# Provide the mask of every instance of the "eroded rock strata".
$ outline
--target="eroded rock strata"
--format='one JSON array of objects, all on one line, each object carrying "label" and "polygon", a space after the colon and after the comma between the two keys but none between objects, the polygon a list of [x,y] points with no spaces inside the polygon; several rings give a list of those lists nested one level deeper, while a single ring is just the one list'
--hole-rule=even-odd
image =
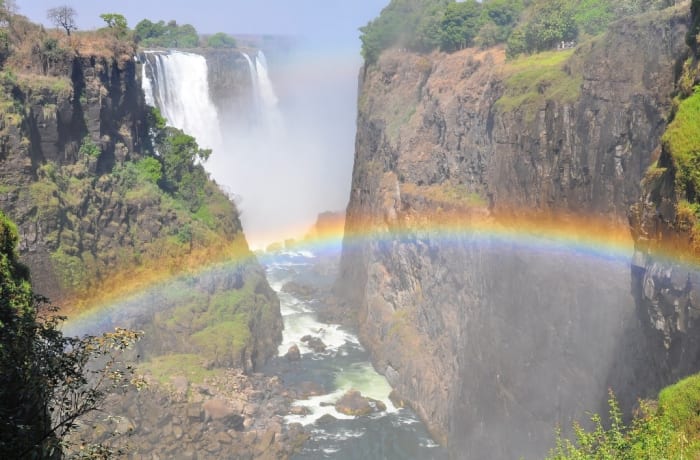
[{"label": "eroded rock strata", "polygon": [[630,289],[630,271],[628,263],[604,262],[565,252],[540,251],[487,235],[456,234],[447,238],[435,228],[435,219],[467,225],[476,219],[517,232],[518,219],[573,221],[591,217],[625,226],[630,205],[639,198],[640,182],[664,131],[676,82],[678,65],[687,55],[688,5],[616,22],[605,36],[581,44],[569,55],[550,55],[556,66],[534,61],[521,69],[505,61],[502,49],[423,55],[397,50],[384,51],[376,65],[365,66],[360,77],[358,128],[351,194],[347,212],[346,236],[373,233],[373,238],[346,239],[337,291],[358,314],[362,339],[371,349],[376,367],[386,375],[401,397],[412,405],[456,458],[541,458],[551,445],[555,425],[568,426],[588,410],[600,410],[612,385],[627,404],[648,388],[656,388],[658,376],[643,370],[642,327]]}]

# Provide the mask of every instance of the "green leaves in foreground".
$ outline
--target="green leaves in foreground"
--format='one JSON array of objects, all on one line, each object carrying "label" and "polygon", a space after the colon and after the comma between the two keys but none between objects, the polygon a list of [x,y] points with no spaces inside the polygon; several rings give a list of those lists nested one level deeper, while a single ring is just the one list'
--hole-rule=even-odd
[{"label": "green leaves in foreground", "polygon": [[663,401],[656,407],[655,403],[641,401],[639,411],[628,426],[624,424],[621,411],[611,390],[609,400],[609,428],[605,427],[601,416],[597,414],[591,415],[592,430],[588,431],[576,422],[574,426],[575,441],[563,438],[559,429],[557,433],[556,447],[549,452],[548,460],[678,460],[691,458],[691,448],[685,428],[688,420],[674,420],[668,416]]}]

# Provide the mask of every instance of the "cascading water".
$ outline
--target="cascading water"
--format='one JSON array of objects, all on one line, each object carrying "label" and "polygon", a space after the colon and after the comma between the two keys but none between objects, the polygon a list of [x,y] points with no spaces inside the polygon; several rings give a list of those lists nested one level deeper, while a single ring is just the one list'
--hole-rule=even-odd
[{"label": "cascading water", "polygon": [[[219,150],[222,146],[222,139],[217,109],[210,95],[208,80],[208,69],[206,59],[200,55],[176,51],[144,53],[145,60],[143,71],[146,76],[142,83],[147,103],[156,105],[169,124],[195,137],[201,147]],[[151,79],[147,78],[150,70]]]},{"label": "cascading water", "polygon": [[252,109],[257,120],[260,116],[261,110],[260,96],[260,92],[258,86],[258,75],[256,70],[255,65],[249,55],[245,53],[241,53],[247,62],[250,76],[251,80],[252,90],[252,95],[253,105]]},{"label": "cascading water", "polygon": [[255,106],[254,108],[258,119],[258,129],[262,129],[267,134],[271,134],[279,137],[283,128],[283,118],[279,109],[279,100],[275,92],[268,70],[267,59],[262,51],[259,50],[253,61],[245,52],[244,56],[248,62],[252,81],[253,98]]},{"label": "cascading water", "polygon": [[[304,161],[303,152],[310,150],[313,139],[304,138],[302,142],[284,129],[283,116],[268,70],[265,56],[261,51],[254,57],[241,53],[246,62],[251,81],[250,85],[251,97],[245,98],[252,106],[244,106],[253,126],[236,126],[234,121],[222,127],[218,114],[225,120],[230,107],[225,107],[219,97],[215,106],[210,93],[206,58],[191,53],[153,51],[144,54],[143,87],[147,102],[155,104],[169,123],[196,137],[201,146],[213,148],[213,154],[204,165],[217,182],[243,196],[243,224],[249,238],[279,225],[276,220],[284,211],[298,220],[302,210],[308,209],[312,198],[300,185],[314,175],[313,163]],[[319,300],[306,301],[279,291],[291,273],[315,273],[309,261],[315,256],[282,254],[266,262],[271,283],[279,292],[285,323],[285,337],[279,353],[283,355],[292,342],[299,345],[302,355],[300,362],[290,369],[285,368],[286,359],[282,357],[277,360],[278,372],[287,380],[309,380],[327,390],[325,395],[295,403],[298,416],[288,416],[287,421],[305,424],[314,435],[299,458],[384,458],[388,455],[403,458],[444,458],[444,452],[435,446],[413,412],[405,409],[397,410],[388,399],[390,388],[386,380],[374,371],[369,361],[369,355],[352,331],[343,330],[339,325],[319,323],[314,310]],[[389,409],[362,418],[344,416],[331,405],[350,388],[358,389],[364,394],[384,402]],[[309,334],[319,335],[329,347],[326,353],[315,353],[303,345],[302,337]],[[322,426],[315,424],[325,413],[335,420]]]}]

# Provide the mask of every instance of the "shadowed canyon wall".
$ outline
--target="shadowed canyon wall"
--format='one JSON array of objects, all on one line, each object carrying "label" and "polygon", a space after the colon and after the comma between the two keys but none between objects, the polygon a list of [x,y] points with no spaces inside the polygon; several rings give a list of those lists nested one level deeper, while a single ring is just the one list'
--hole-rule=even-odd
[{"label": "shadowed canyon wall", "polygon": [[[679,68],[688,51],[685,41],[690,16],[687,5],[616,22],[605,35],[579,45],[574,51],[553,52],[519,61],[505,62],[503,49],[420,55],[395,49],[384,52],[376,64],[365,67],[361,73],[355,161],[338,292],[358,314],[360,330],[380,372],[384,373],[402,398],[412,405],[456,458],[541,458],[552,445],[555,425],[566,427],[589,411],[603,409],[608,387],[615,388],[625,406],[658,387],[660,377],[645,364],[644,317],[637,312],[628,262],[591,258],[567,251],[541,250],[485,235],[459,234],[448,237],[434,228],[438,219],[468,227],[471,221],[487,221],[491,227],[517,228],[519,219],[568,223],[598,218],[626,229],[628,208],[640,197],[640,182],[665,129]],[[375,236],[371,239],[346,237],[369,231]]]}]

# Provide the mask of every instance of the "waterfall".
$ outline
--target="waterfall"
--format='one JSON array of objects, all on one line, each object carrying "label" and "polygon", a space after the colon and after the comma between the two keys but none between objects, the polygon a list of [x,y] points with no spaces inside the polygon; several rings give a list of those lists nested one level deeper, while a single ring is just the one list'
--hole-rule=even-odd
[{"label": "waterfall", "polygon": [[272,110],[277,110],[278,103],[278,99],[276,95],[271,81],[269,77],[266,57],[262,51],[258,51],[255,61],[258,80],[257,85],[261,99],[267,109]]},{"label": "waterfall", "polygon": [[[217,109],[210,96],[208,80],[208,71],[206,59],[200,55],[176,51],[144,53],[145,61],[142,72],[146,75],[142,82],[147,103],[156,105],[169,124],[196,138],[200,147],[218,150],[223,145]],[[150,69],[151,79],[147,74]]]},{"label": "waterfall", "polygon": [[259,117],[260,117],[261,111],[260,94],[258,86],[258,76],[257,71],[249,55],[245,53],[242,53],[248,64],[248,67],[251,80],[252,90],[253,110],[254,110],[256,122]]},{"label": "waterfall", "polygon": [[[315,149],[314,135],[301,134],[299,130],[286,129],[286,122],[292,124],[297,120],[285,119],[269,73],[265,55],[261,51],[251,55],[234,51],[226,65],[232,65],[229,69],[219,67],[215,72],[232,71],[242,80],[250,74],[250,85],[245,82],[238,86],[220,74],[208,75],[209,70],[205,56],[172,50],[168,51],[147,51],[143,53],[142,86],[147,103],[157,106],[168,123],[195,137],[202,148],[212,148],[213,153],[203,165],[220,186],[235,194],[248,240],[254,243],[268,243],[279,237],[282,231],[287,237],[293,227],[295,233],[301,234],[314,219],[318,210],[311,208],[306,190],[312,185],[299,184],[299,178],[307,175],[315,163],[301,160]],[[281,190],[286,195],[286,200],[279,200]]]}]

